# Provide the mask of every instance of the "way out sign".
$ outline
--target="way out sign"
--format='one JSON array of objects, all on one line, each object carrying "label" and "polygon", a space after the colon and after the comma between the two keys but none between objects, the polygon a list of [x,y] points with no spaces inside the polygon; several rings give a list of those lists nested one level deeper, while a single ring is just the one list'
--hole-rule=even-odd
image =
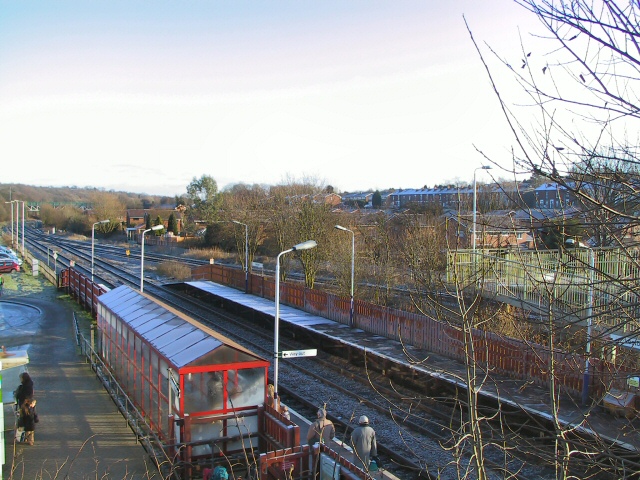
[{"label": "way out sign", "polygon": [[305,350],[283,351],[281,353],[281,358],[291,358],[304,357],[317,356],[317,349],[309,349]]}]

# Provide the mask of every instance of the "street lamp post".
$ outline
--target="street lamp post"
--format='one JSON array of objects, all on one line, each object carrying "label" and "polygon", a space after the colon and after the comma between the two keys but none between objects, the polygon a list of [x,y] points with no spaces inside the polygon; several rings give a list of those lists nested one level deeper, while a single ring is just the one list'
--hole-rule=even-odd
[{"label": "street lamp post", "polygon": [[19,201],[15,199],[16,214],[15,218],[16,240],[15,247],[16,251],[19,250]]},{"label": "street lamp post", "polygon": [[236,224],[243,225],[245,228],[245,293],[248,293],[248,257],[249,259],[248,252],[248,225],[238,221],[234,220],[231,221]]},{"label": "street lamp post", "polygon": [[335,228],[344,231],[351,233],[352,246],[351,265],[351,280],[350,303],[350,309],[349,326],[352,327],[354,326],[354,287],[355,253],[355,235],[353,231],[349,229],[339,225],[335,225]]},{"label": "street lamp post", "polygon": [[475,254],[476,246],[476,228],[477,206],[477,201],[476,172],[479,170],[490,170],[492,166],[482,166],[474,169],[473,182],[473,220],[472,243],[472,250]]},{"label": "street lamp post", "polygon": [[16,218],[16,228],[15,226],[16,234],[16,241],[17,242],[13,243],[13,205],[15,202],[16,206],[16,215],[18,211],[17,208],[17,204],[18,200],[11,200],[3,203],[8,203],[9,205],[9,210],[11,210],[11,248],[16,248],[17,250],[18,238],[18,221]]},{"label": "street lamp post", "polygon": [[24,259],[25,251],[25,244],[24,246],[25,240],[25,203],[26,202],[22,201],[22,237],[21,254]]},{"label": "street lamp post", "polygon": [[11,229],[11,244],[13,247],[13,233],[14,235],[13,228],[13,206],[12,201],[7,201],[9,202],[5,202],[5,204],[10,204],[11,219],[10,223]]},{"label": "street lamp post", "polygon": [[279,253],[276,259],[275,286],[275,303],[274,336],[274,400],[277,399],[278,393],[278,371],[279,349],[279,311],[280,289],[280,257],[285,254],[295,251],[315,248],[317,244],[315,240],[309,240],[298,244],[289,249]]},{"label": "street lamp post", "polygon": [[147,229],[142,232],[141,245],[141,251],[140,274],[140,292],[143,293],[144,283],[144,247],[145,243],[144,242],[145,234],[151,231],[156,231],[164,228],[164,225],[156,225],[149,229]]},{"label": "street lamp post", "polygon": [[577,242],[573,239],[567,239],[565,244],[576,248],[587,249],[589,254],[589,285],[586,314],[587,316],[586,323],[587,324],[585,354],[586,358],[585,363],[585,368],[583,378],[583,385],[581,402],[584,407],[588,404],[589,396],[590,372],[590,357],[592,333],[592,320],[593,314],[594,292],[595,255],[594,250],[590,247],[581,242]]},{"label": "street lamp post", "polygon": [[95,226],[101,224],[105,224],[110,222],[110,220],[103,220],[93,223],[92,226],[91,249],[91,282],[95,281],[94,280],[94,251],[95,231]]}]

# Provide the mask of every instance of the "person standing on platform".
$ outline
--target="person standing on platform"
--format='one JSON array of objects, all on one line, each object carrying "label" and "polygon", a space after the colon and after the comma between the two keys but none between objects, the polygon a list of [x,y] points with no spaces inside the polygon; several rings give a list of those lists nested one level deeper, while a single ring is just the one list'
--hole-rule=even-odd
[{"label": "person standing on platform", "polygon": [[32,398],[27,398],[20,409],[19,420],[18,424],[24,428],[25,435],[24,442],[30,445],[34,445],[35,424],[38,423],[38,416],[36,412],[36,400]]},{"label": "person standing on platform", "polygon": [[372,457],[377,457],[377,446],[375,432],[373,428],[369,426],[369,420],[367,416],[363,415],[358,419],[359,426],[352,431],[351,438],[351,442],[354,452],[354,464],[368,473],[369,471],[369,467]]},{"label": "person standing on platform", "polygon": [[288,420],[291,420],[289,410],[287,406],[283,404],[281,407],[281,410],[282,416]]},{"label": "person standing on platform", "polygon": [[16,404],[16,413],[18,413],[21,407],[27,398],[33,397],[34,393],[34,385],[33,381],[30,376],[27,372],[21,372],[19,378],[21,383],[14,392],[14,396]]},{"label": "person standing on platform", "polygon": [[278,411],[280,411],[280,399],[276,398],[276,394],[274,385],[272,384],[268,384],[267,393],[267,405],[277,410]]},{"label": "person standing on platform", "polygon": [[326,410],[321,407],[317,412],[317,418],[315,422],[309,426],[309,429],[307,435],[307,442],[309,446],[313,446],[316,442],[327,443],[335,437],[335,428],[333,422],[326,418]]},{"label": "person standing on platform", "polygon": [[0,296],[2,296],[3,292],[4,283],[5,281],[3,276],[1,274],[0,276]]}]

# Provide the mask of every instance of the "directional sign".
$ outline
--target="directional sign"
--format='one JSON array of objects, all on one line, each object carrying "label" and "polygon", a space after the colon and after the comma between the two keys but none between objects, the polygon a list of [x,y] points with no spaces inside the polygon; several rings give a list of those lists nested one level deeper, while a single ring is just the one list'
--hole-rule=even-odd
[{"label": "directional sign", "polygon": [[281,358],[289,358],[302,357],[317,356],[317,349],[310,349],[306,350],[286,351],[281,351]]}]

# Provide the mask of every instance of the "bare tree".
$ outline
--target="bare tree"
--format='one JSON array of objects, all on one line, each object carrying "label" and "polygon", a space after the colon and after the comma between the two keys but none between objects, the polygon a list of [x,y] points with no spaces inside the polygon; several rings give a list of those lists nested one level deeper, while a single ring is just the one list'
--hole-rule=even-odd
[{"label": "bare tree", "polygon": [[[637,90],[640,83],[640,6],[635,2],[620,2],[613,0],[558,2],[531,0],[514,0],[538,18],[548,36],[537,35],[533,41],[522,41],[522,68],[515,68],[515,59],[501,59],[508,78],[517,80],[528,100],[529,110],[509,104],[502,92],[497,69],[490,69],[489,60],[476,43],[479,52],[513,135],[515,172],[527,172],[557,184],[579,198],[583,205],[604,209],[621,218],[634,221],[638,218],[629,212],[626,205],[593,196],[594,190],[588,185],[609,184],[614,177],[619,195],[629,198],[637,197],[637,175],[622,177],[621,172],[638,172],[638,139],[627,136],[640,116]],[[582,172],[582,180],[575,172]]]},{"label": "bare tree", "polygon": [[397,281],[397,275],[396,264],[394,260],[393,249],[394,242],[393,238],[394,232],[390,219],[383,212],[367,218],[367,223],[358,226],[358,231],[362,239],[363,249],[362,257],[367,267],[363,272],[364,277],[373,290],[367,297],[370,301],[382,305],[388,305],[393,301],[394,291]]},{"label": "bare tree", "polygon": [[[295,187],[291,188],[288,186],[278,186],[270,188],[270,196],[265,211],[267,215],[269,236],[275,239],[275,246],[278,252],[273,252],[276,256],[279,251],[283,251],[293,246],[296,242],[296,219],[298,206],[294,199]],[[292,256],[285,255],[281,259],[281,265],[280,272],[282,281],[285,281],[290,270],[291,261],[293,261]]]},{"label": "bare tree", "polygon": [[432,215],[404,215],[397,220],[396,224],[399,231],[396,240],[397,248],[406,267],[409,278],[408,284],[416,307],[425,314],[433,314],[440,305],[438,291],[442,291],[443,277],[446,267],[446,259],[443,252],[446,247],[446,234],[445,223],[441,217]]},{"label": "bare tree", "polygon": [[299,258],[302,268],[306,287],[313,288],[316,279],[320,269],[330,253],[331,246],[329,240],[331,238],[334,222],[334,217],[331,212],[331,207],[324,203],[315,201],[308,197],[300,201],[297,219],[297,243],[309,240],[315,240],[318,244],[317,248],[305,250],[300,252]]},{"label": "bare tree", "polygon": [[269,201],[268,190],[258,184],[250,186],[238,184],[223,192],[221,207],[226,221],[240,223],[237,227],[233,229],[235,243],[241,264],[244,266],[245,260],[245,241],[248,240],[248,268],[251,272],[251,266],[257,250],[267,240],[267,225],[265,215]]},{"label": "bare tree", "polygon": [[[634,236],[638,226],[638,138],[629,138],[629,132],[636,130],[640,112],[638,101],[640,58],[640,5],[636,2],[621,2],[613,0],[575,0],[567,3],[545,0],[514,0],[537,17],[545,33],[521,40],[521,55],[518,59],[500,57],[496,50],[487,48],[494,56],[487,55],[470,34],[485,67],[513,138],[513,174],[527,174],[555,185],[565,201],[554,205],[561,215],[545,219],[550,222],[560,217],[552,251],[518,252],[519,257],[510,258],[509,268],[519,270],[519,277],[528,288],[513,287],[514,298],[538,296],[540,321],[537,327],[545,343],[541,346],[529,344],[532,352],[544,353],[545,363],[540,366],[547,372],[556,454],[547,458],[555,468],[557,478],[570,478],[577,469],[585,479],[605,474],[616,475],[628,468],[624,461],[602,453],[607,451],[606,441],[593,428],[595,445],[582,442],[573,435],[574,424],[591,428],[589,414],[599,399],[592,392],[625,387],[626,376],[638,359],[608,358],[606,351],[620,351],[621,344],[607,340],[616,335],[638,338],[638,259]],[[487,286],[498,280],[504,285],[507,274],[506,260],[484,253],[471,262],[475,267],[480,263],[481,285]],[[582,400],[573,393],[561,401],[566,394],[559,379],[570,368],[584,374]],[[564,229],[569,218],[579,221],[585,234],[580,238],[570,238]],[[519,84],[525,97],[506,97],[504,83],[513,79]],[[562,420],[561,413],[569,406],[585,415],[571,425]],[[544,213],[536,208],[529,211],[532,217]],[[600,372],[594,376],[593,364],[599,364]],[[600,246],[616,246],[616,250],[605,250]],[[498,67],[491,64],[491,58],[498,58]],[[479,149],[488,161],[494,160]],[[564,342],[564,334],[574,338]]]},{"label": "bare tree", "polygon": [[618,247],[637,243],[633,238],[635,220],[640,204],[640,198],[637,191],[638,187],[639,169],[635,163],[626,159],[626,153],[608,149],[608,151],[590,154],[576,164],[569,178],[576,190],[583,194],[576,196],[576,203],[583,216],[590,242],[593,246],[608,247]]}]

